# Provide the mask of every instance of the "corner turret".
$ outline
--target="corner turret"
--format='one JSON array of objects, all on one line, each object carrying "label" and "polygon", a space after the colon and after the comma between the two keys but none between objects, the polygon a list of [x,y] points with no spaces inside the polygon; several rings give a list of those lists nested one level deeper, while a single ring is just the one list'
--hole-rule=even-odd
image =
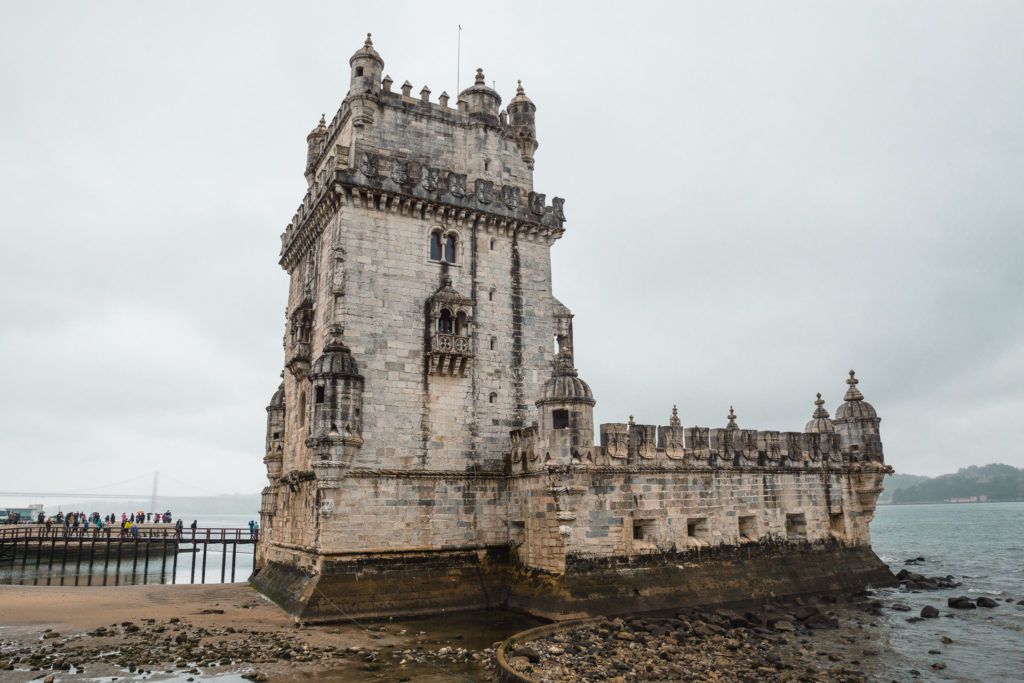
[{"label": "corner turret", "polygon": [[272,482],[282,475],[283,463],[283,450],[286,406],[285,399],[285,386],[283,381],[275,393],[266,409],[267,417],[266,444],[264,462],[267,468],[268,479]]},{"label": "corner turret", "polygon": [[501,98],[498,93],[486,85],[483,69],[477,68],[474,85],[459,93],[459,101],[466,103],[466,110],[472,122],[495,126],[499,125],[499,109],[501,102]]},{"label": "corner turret", "polygon": [[313,363],[310,375],[311,385],[312,425],[306,445],[312,449],[314,459],[313,470],[323,470],[319,478],[328,481],[336,477],[341,466],[350,463],[356,452],[362,445],[362,409],[364,380],[348,347],[342,339],[342,331],[340,325],[333,325],[321,356]]},{"label": "corner turret", "polygon": [[864,396],[857,387],[859,381],[855,376],[855,372],[851,369],[846,383],[850,386],[844,396],[844,403],[838,407],[834,422],[835,430],[840,436],[840,447],[843,452],[848,452],[852,461],[856,462],[860,461],[884,463],[884,459],[879,429],[880,419],[872,405],[864,400]]},{"label": "corner turret", "polygon": [[536,403],[539,414],[539,423],[537,447],[544,457],[543,462],[548,465],[567,465],[574,462],[593,461],[592,451],[594,442],[593,408],[596,403],[589,385],[578,377],[571,352],[563,349],[555,360],[552,375],[543,385],[540,398]]},{"label": "corner turret", "polygon": [[522,153],[522,158],[530,169],[534,169],[534,154],[538,146],[536,135],[536,126],[535,117],[536,107],[530,99],[525,94],[522,82],[518,80],[516,95],[509,104],[507,109],[509,124],[515,137],[516,142]]},{"label": "corner turret", "polygon": [[374,49],[370,33],[368,33],[363,47],[356,51],[349,60],[351,72],[349,95],[353,95],[365,93],[376,93],[380,86],[384,65],[384,61],[378,52]]},{"label": "corner turret", "polygon": [[322,115],[318,123],[307,136],[307,156],[305,174],[308,186],[312,185],[314,178],[317,160],[320,154],[323,142],[328,132],[324,115]]}]

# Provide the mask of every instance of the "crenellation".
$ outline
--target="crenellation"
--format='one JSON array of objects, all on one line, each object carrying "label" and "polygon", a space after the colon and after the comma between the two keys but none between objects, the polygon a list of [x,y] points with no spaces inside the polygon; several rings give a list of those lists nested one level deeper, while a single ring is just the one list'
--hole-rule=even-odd
[{"label": "crenellation", "polygon": [[[536,111],[520,82],[506,109],[479,69],[452,109],[446,92],[434,103],[426,85],[415,99],[408,80],[395,92],[369,36],[350,61],[350,90],[329,123],[323,115],[307,137],[304,199],[282,235],[279,263],[289,276],[281,381],[268,406],[264,463],[269,481],[260,498],[263,530],[254,582],[275,597],[279,581],[291,588],[282,603],[298,614],[330,615],[334,609],[312,594],[322,587],[359,614],[382,614],[377,597],[365,598],[366,566],[419,588],[388,598],[390,612],[468,606],[437,578],[449,571],[481,583],[487,566],[500,577],[526,571],[530,581],[505,583],[499,592],[512,597],[523,586],[545,586],[523,608],[534,609],[597,566],[629,567],[620,580],[646,590],[644,576],[656,566],[697,566],[722,548],[769,548],[783,558],[826,547],[858,557],[871,572],[869,525],[886,472],[877,418],[851,370],[843,403],[832,420],[820,394],[804,431],[742,429],[732,406],[721,427],[684,427],[674,405],[666,425],[636,422],[593,424],[594,392],[575,366],[572,312],[551,293],[551,248],[565,232],[564,200],[535,191]],[[792,582],[778,588],[796,593],[805,588]],[[845,583],[859,585],[854,571]]]}]

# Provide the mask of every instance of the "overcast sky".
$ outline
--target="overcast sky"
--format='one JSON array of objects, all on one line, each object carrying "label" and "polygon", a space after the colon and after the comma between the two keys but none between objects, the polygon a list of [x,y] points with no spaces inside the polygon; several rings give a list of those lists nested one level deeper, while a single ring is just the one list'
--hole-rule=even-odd
[{"label": "overcast sky", "polygon": [[[538,108],[537,190],[566,198],[566,236],[553,248],[554,294],[574,311],[577,368],[595,390],[597,422],[665,423],[675,402],[685,425],[721,426],[732,403],[744,428],[802,430],[820,390],[834,414],[852,366],[880,415],[887,460],[900,472],[932,475],[994,460],[1024,466],[1024,126],[1024,5],[1018,2],[516,3],[227,3],[5,2],[0,9],[0,315],[0,490],[80,490],[161,470],[165,494],[257,491],[264,483],[264,408],[279,379],[287,278],[277,264],[279,235],[304,195],[305,136],[323,111],[329,119],[347,90],[349,57],[369,30],[393,80],[454,94],[480,65],[507,103],[519,78]],[[463,24],[461,70],[456,69],[457,24]],[[146,482],[117,487],[146,491]]]}]

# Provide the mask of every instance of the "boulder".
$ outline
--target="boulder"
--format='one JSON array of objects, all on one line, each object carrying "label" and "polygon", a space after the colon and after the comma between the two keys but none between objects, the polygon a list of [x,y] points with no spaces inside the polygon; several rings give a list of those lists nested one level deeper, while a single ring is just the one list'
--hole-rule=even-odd
[{"label": "boulder", "polygon": [[990,608],[995,608],[998,604],[996,601],[988,597],[982,596],[977,599],[976,604],[981,607]]},{"label": "boulder", "polygon": [[925,605],[920,612],[920,616],[927,619],[930,618],[937,618],[939,615],[939,610],[933,606],[929,605]]},{"label": "boulder", "polygon": [[950,597],[947,602],[949,607],[957,609],[975,609],[976,606],[972,600],[966,596]]}]

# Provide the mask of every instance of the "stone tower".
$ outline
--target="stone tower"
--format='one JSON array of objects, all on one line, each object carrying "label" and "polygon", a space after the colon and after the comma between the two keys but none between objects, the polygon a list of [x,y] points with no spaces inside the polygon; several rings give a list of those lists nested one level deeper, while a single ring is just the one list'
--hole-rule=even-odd
[{"label": "stone tower", "polygon": [[[306,197],[282,236],[280,263],[290,278],[284,342],[284,382],[268,409],[267,487],[261,513],[264,540],[258,561],[267,571],[322,573],[328,564],[362,553],[398,548],[439,549],[477,548],[507,540],[501,494],[511,431],[537,422],[542,389],[552,372],[555,339],[570,312],[552,297],[549,249],[563,232],[562,200],[533,191],[534,156],[537,146],[535,108],[520,85],[507,111],[501,111],[501,95],[486,85],[482,69],[451,107],[446,93],[433,103],[425,86],[415,98],[408,82],[397,93],[369,36],[350,59],[349,91],[329,124],[323,117],[306,138]],[[592,418],[580,415],[580,444],[593,442]]]}]

